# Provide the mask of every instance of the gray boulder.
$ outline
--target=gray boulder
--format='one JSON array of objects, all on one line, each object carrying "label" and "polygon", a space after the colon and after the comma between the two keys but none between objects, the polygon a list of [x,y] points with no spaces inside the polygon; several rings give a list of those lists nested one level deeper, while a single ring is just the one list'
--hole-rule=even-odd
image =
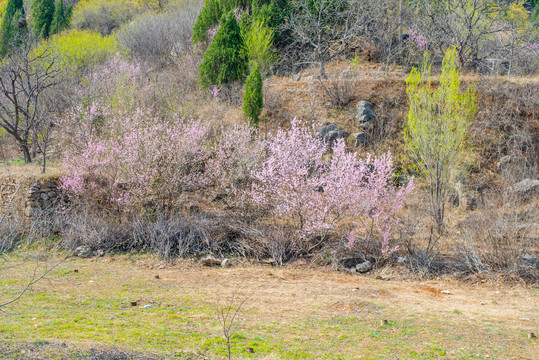
[{"label": "gray boulder", "polygon": [[350,134],[345,131],[334,124],[327,122],[325,122],[321,130],[319,131],[318,136],[319,138],[324,140],[329,146],[332,146],[337,139],[343,138],[347,138]]},{"label": "gray boulder", "polygon": [[365,273],[371,270],[373,266],[372,267],[372,263],[368,260],[364,262],[357,265],[356,266],[355,268],[358,273]]},{"label": "gray boulder", "polygon": [[363,263],[364,261],[364,259],[359,257],[352,257],[348,258],[344,258],[339,261],[340,265],[344,267],[345,268],[354,268],[359,264]]},{"label": "gray boulder", "polygon": [[361,101],[357,103],[356,108],[356,113],[354,117],[354,120],[359,123],[357,124],[361,127],[365,127],[367,123],[371,123],[375,118],[376,117],[373,109],[371,104],[365,101]]},{"label": "gray boulder", "polygon": [[90,258],[93,256],[93,252],[90,247],[86,246],[80,246],[75,249],[75,254],[77,257],[86,258]]},{"label": "gray boulder", "polygon": [[361,133],[356,133],[352,135],[354,140],[354,146],[357,147],[361,146],[365,146],[367,141],[367,134],[364,132],[359,132]]},{"label": "gray boulder", "polygon": [[530,266],[533,266],[539,268],[539,258],[536,256],[531,254],[525,253],[520,256],[520,260],[526,264]]},{"label": "gray boulder", "polygon": [[512,186],[512,188],[513,192],[522,197],[526,197],[531,196],[539,192],[539,180],[535,179],[525,179]]}]

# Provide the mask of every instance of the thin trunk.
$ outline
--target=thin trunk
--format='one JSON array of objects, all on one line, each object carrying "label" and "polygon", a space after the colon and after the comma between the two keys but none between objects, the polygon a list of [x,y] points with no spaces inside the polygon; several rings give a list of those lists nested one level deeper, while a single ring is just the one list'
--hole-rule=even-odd
[{"label": "thin trunk", "polygon": [[20,142],[20,146],[22,153],[23,151],[24,159],[25,163],[31,163],[32,161],[32,160],[28,146],[25,142]]}]

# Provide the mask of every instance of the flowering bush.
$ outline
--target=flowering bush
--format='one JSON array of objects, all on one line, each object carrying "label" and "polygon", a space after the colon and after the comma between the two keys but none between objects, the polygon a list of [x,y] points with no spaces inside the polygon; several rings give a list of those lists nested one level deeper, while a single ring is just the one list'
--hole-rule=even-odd
[{"label": "flowering bush", "polygon": [[208,184],[210,180],[206,177],[204,167],[211,154],[208,139],[209,125],[199,120],[178,118],[164,119],[155,116],[152,111],[140,106],[137,94],[142,77],[139,65],[128,63],[117,56],[88,79],[88,87],[80,93],[83,104],[75,108],[59,122],[64,134],[64,162],[67,173],[63,178],[63,186],[70,195],[77,197],[90,194],[101,203],[111,205],[124,205],[128,208],[139,207],[149,204],[169,205],[174,197],[186,189]]},{"label": "flowering bush", "polygon": [[294,120],[290,131],[280,130],[274,135],[270,135],[266,144],[268,154],[260,169],[253,172],[254,183],[246,194],[257,205],[268,209],[277,217],[288,221],[296,227],[304,240],[316,234],[323,240],[330,231],[334,229],[346,219],[353,219],[355,224],[347,245],[352,247],[358,237],[370,236],[374,230],[379,231],[384,239],[384,247],[388,249],[392,226],[395,222],[394,217],[403,205],[405,198],[413,190],[413,181],[403,187],[395,187],[392,183],[393,170],[390,153],[380,157],[368,157],[364,160],[360,160],[356,153],[346,153],[344,141],[338,140],[330,157],[326,155],[326,144],[314,136],[309,128]]},{"label": "flowering bush", "polygon": [[210,155],[207,139],[208,125],[198,120],[174,119],[169,121],[160,119],[144,109],[115,111],[109,106],[100,106],[97,102],[87,107],[78,107],[60,122],[68,137],[77,140],[66,145],[64,153],[64,164],[68,174],[62,178],[64,188],[71,195],[77,197],[86,194],[91,194],[103,203],[110,205],[123,205],[128,208],[143,206],[147,204],[171,205],[173,198],[186,189],[202,186],[209,183],[204,171],[204,166]]}]

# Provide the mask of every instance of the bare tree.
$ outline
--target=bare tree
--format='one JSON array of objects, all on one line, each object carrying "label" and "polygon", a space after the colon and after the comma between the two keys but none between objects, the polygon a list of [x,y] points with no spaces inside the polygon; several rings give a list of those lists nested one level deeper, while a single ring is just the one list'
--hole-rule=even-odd
[{"label": "bare tree", "polygon": [[41,129],[49,129],[52,118],[48,112],[50,109],[44,105],[45,99],[49,94],[62,80],[60,70],[55,65],[58,58],[51,47],[47,46],[34,47],[32,38],[28,38],[20,47],[12,49],[6,56],[0,66],[0,126],[16,140],[23,154],[25,162],[30,163],[32,159],[30,149],[34,136]]},{"label": "bare tree", "polygon": [[429,38],[429,43],[443,54],[447,48],[455,45],[457,49],[457,57],[461,67],[477,66],[492,54],[494,49],[485,47],[486,42],[495,34],[501,31],[499,25],[505,13],[506,5],[503,1],[479,0],[441,0],[437,1],[427,0],[416,0],[415,2],[418,13],[418,25],[422,33]]},{"label": "bare tree", "polygon": [[363,0],[295,0],[290,3],[291,11],[284,24],[284,29],[291,31],[294,43],[300,46],[307,47],[313,50],[307,60],[311,63],[316,63],[320,65],[320,76],[326,79],[325,66],[329,61],[345,52],[363,34],[369,33],[368,28],[375,25],[376,19],[380,17],[380,7],[377,1]]},{"label": "bare tree", "polygon": [[259,288],[254,289],[251,293],[243,297],[239,296],[239,287],[236,287],[229,302],[223,306],[218,305],[216,310],[219,322],[222,328],[224,337],[226,338],[228,360],[231,360],[231,340],[237,329],[237,324],[236,319],[238,314],[245,303],[251,299],[258,289]]}]

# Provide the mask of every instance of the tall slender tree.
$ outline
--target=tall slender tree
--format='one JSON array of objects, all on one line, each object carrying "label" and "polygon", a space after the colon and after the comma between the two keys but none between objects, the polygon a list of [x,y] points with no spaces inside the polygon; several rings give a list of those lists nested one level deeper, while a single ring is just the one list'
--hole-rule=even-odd
[{"label": "tall slender tree", "polygon": [[8,0],[0,28],[0,55],[2,58],[6,54],[10,47],[14,37],[18,32],[22,32],[24,30],[17,28],[18,21],[26,16],[25,15],[23,4],[23,0]]},{"label": "tall slender tree", "polygon": [[71,4],[64,8],[64,4],[63,0],[59,0],[56,5],[52,22],[50,30],[50,34],[56,34],[69,27],[70,19],[71,21],[72,8]]},{"label": "tall slender tree", "polygon": [[44,39],[49,37],[55,11],[55,5],[54,0],[33,0],[30,7],[30,11],[32,16],[33,22],[33,32],[35,37]]},{"label": "tall slender tree", "polygon": [[243,100],[244,100],[243,106],[243,110],[245,115],[248,119],[252,127],[253,126],[258,126],[259,118],[261,111],[263,107],[263,94],[262,87],[263,85],[261,73],[258,67],[255,62],[255,64],[249,76],[247,77],[245,87]]}]

